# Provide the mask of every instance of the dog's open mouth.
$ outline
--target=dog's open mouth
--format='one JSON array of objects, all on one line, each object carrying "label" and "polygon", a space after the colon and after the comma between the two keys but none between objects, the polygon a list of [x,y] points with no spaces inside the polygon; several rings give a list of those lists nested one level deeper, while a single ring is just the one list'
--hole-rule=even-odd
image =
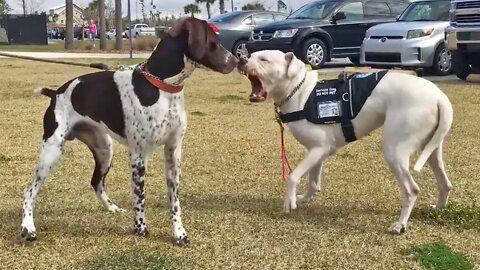
[{"label": "dog's open mouth", "polygon": [[252,89],[252,91],[248,99],[252,102],[262,102],[266,100],[267,98],[267,92],[264,88],[258,76],[251,74],[247,74],[246,76],[248,77],[251,83]]}]

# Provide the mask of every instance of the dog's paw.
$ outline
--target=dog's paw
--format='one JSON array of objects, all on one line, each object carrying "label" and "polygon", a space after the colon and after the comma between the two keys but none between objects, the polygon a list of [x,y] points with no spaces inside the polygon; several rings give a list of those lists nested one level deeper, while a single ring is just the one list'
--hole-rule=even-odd
[{"label": "dog's paw", "polygon": [[110,212],[113,213],[122,213],[126,212],[126,210],[117,206],[118,205],[113,204],[111,205],[106,209]]},{"label": "dog's paw", "polygon": [[402,234],[406,232],[406,225],[399,222],[395,222],[390,226],[388,230],[391,234],[395,234],[398,235]]},{"label": "dog's paw", "polygon": [[443,207],[439,207],[436,205],[430,205],[429,210],[434,212],[435,211],[439,211],[443,210]]},{"label": "dog's paw", "polygon": [[133,229],[133,233],[135,236],[146,237],[150,234],[148,229],[146,227],[142,228],[140,227],[136,227]]},{"label": "dog's paw", "polygon": [[289,213],[297,208],[296,198],[293,200],[287,197],[284,201],[284,206],[283,204],[284,211],[285,213]]},{"label": "dog's paw", "polygon": [[185,236],[182,236],[176,239],[175,244],[181,246],[189,246],[190,244],[190,238],[189,240],[188,236],[184,235]]},{"label": "dog's paw", "polygon": [[298,195],[296,196],[297,204],[307,203],[308,202],[310,198],[305,194],[301,194],[303,195]]},{"label": "dog's paw", "polygon": [[37,234],[35,230],[27,229],[27,228],[22,226],[21,231],[21,237],[26,240],[26,241],[31,242],[35,241],[37,238]]}]

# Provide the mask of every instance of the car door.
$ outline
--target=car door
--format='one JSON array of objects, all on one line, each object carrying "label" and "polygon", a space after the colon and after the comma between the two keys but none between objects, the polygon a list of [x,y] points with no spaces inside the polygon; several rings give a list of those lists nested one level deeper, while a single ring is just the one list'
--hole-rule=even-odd
[{"label": "car door", "polygon": [[367,21],[364,14],[364,1],[347,2],[339,8],[336,13],[343,12],[346,18],[338,20],[325,28],[332,38],[334,46],[333,55],[335,57],[346,57],[350,55],[358,55],[366,31],[368,27],[367,25]]}]

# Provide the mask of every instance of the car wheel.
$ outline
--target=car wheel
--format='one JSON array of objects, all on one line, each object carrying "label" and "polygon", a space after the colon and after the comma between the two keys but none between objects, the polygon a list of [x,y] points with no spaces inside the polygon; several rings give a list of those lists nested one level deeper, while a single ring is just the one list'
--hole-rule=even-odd
[{"label": "car wheel", "polygon": [[351,56],[353,57],[348,57],[350,61],[355,65],[353,66],[359,66],[361,65],[360,61],[360,57],[356,56],[357,57]]},{"label": "car wheel", "polygon": [[452,71],[452,56],[450,51],[446,48],[444,44],[440,44],[442,45],[439,45],[435,52],[434,57],[433,64],[431,68],[434,74],[441,76],[449,75]]},{"label": "car wheel", "polygon": [[249,54],[248,52],[247,45],[247,41],[245,40],[239,40],[234,44],[233,49],[232,51],[235,56],[240,59],[244,57],[247,57],[247,59]]},{"label": "car wheel", "polygon": [[451,52],[452,58],[452,63],[453,71],[458,78],[462,80],[466,80],[466,79],[471,72],[471,68],[464,54],[458,51],[453,51]]},{"label": "car wheel", "polygon": [[314,38],[313,38],[306,41],[303,46],[302,53],[304,59],[306,63],[308,63],[313,69],[317,69],[322,67],[328,57],[326,46],[322,40]]}]

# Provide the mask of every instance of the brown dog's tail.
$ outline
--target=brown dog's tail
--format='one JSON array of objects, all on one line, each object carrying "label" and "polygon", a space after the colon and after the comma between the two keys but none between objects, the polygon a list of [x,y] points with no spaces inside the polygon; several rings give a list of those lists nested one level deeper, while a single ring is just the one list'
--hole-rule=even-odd
[{"label": "brown dog's tail", "polygon": [[52,98],[56,96],[56,92],[55,90],[43,87],[41,87],[36,89],[35,88],[34,93],[36,93],[41,94],[48,97]]}]

